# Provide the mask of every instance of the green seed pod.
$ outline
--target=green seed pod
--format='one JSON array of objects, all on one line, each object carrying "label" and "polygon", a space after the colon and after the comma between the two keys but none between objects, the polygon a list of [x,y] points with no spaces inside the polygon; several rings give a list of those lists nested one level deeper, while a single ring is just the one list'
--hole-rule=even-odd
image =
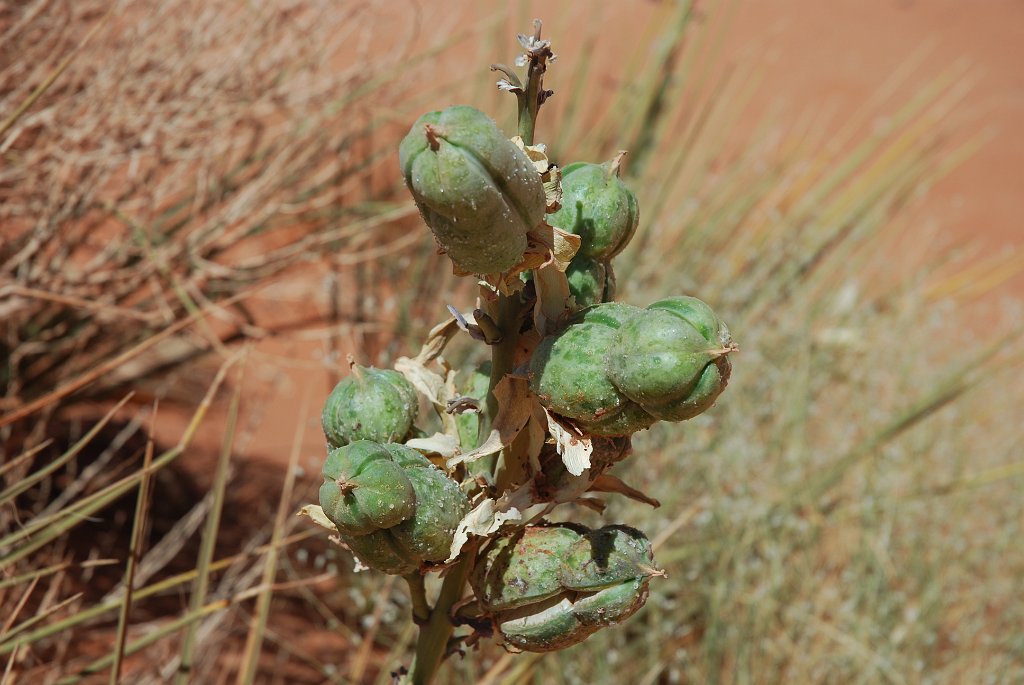
[{"label": "green seed pod", "polygon": [[437,562],[447,558],[456,527],[469,509],[469,501],[457,484],[416,451],[399,444],[357,441],[331,451],[323,469],[324,482],[320,489],[320,502],[326,516],[337,526],[343,540],[365,565],[387,573],[406,573],[418,567],[423,562]]},{"label": "green seed pod", "polygon": [[582,238],[582,245],[577,255],[607,261],[621,252],[632,238],[638,226],[639,212],[636,196],[619,177],[620,156],[605,164],[571,163],[562,169],[562,185],[563,197],[560,209],[548,217],[548,223],[565,231],[577,234]]},{"label": "green seed pod", "polygon": [[562,560],[572,546],[581,539],[580,528],[565,526],[536,526],[524,528],[513,536],[500,538],[488,548],[483,558],[476,565],[470,581],[482,606],[489,611],[504,611],[540,602],[560,594],[566,589],[560,583]]},{"label": "green seed pod", "polygon": [[559,582],[565,588],[580,591],[596,591],[649,577],[653,571],[654,562],[651,544],[641,531],[623,525],[612,525],[588,532],[570,548],[564,560]]},{"label": "green seed pod", "polygon": [[578,643],[601,628],[625,620],[646,602],[648,579],[655,574],[649,541],[640,532],[625,526],[610,526],[597,530],[566,524],[530,527],[494,542],[478,560],[470,581],[482,607],[492,615],[495,625],[507,644],[522,650],[539,652],[556,650]]},{"label": "green seed pod", "polygon": [[[616,340],[616,332],[641,312],[638,308],[618,303],[606,303],[583,310],[558,334],[546,337],[538,346],[531,361],[531,388],[545,406],[597,435],[626,435],[649,426],[655,420],[631,405],[631,401],[616,388],[607,377],[604,360]],[[610,425],[625,432],[607,432],[603,428]],[[627,425],[618,425],[621,420]]]},{"label": "green seed pod", "polygon": [[627,401],[621,407],[619,411],[605,413],[586,423],[576,422],[580,427],[585,429],[591,436],[605,436],[609,437],[622,436],[629,436],[641,430],[647,429],[658,420],[639,405],[631,401]]},{"label": "green seed pod", "polygon": [[405,549],[401,547],[392,534],[391,530],[386,529],[360,536],[341,535],[342,541],[364,565],[377,571],[390,575],[405,575],[420,569],[420,559],[408,555]]},{"label": "green seed pod", "polygon": [[585,257],[575,257],[565,271],[570,293],[575,297],[577,308],[582,308],[605,301],[605,295],[608,269],[603,262]]},{"label": "green seed pod", "polygon": [[332,447],[340,447],[357,440],[370,440],[378,442],[393,442],[401,440],[409,433],[418,412],[418,399],[412,384],[396,371],[362,367],[353,364],[351,374],[338,383],[327,399],[322,414],[322,426],[328,442]]},{"label": "green seed pod", "polygon": [[416,494],[404,468],[395,462],[393,448],[408,450],[403,446],[365,441],[357,441],[331,451],[323,468],[324,482],[321,487],[319,499],[326,516],[335,524],[343,535],[362,535],[397,525],[414,514],[416,509]]},{"label": "green seed pod", "polygon": [[544,220],[546,200],[542,179],[525,154],[501,132],[493,121],[480,111],[468,106],[454,106],[441,111],[430,112],[420,117],[400,145],[400,162],[406,183],[423,217],[441,248],[449,255],[456,267],[466,272],[484,274],[508,270],[520,261],[527,245],[526,234]]},{"label": "green seed pod", "polygon": [[643,607],[650,592],[646,580],[625,582],[598,592],[578,595],[574,602],[568,594],[557,597],[557,602],[540,608],[534,613],[526,613],[522,608],[514,615],[503,615],[497,625],[505,643],[524,651],[543,652],[559,650],[578,644],[602,628],[617,624],[627,619]]},{"label": "green seed pod", "polygon": [[693,297],[673,297],[660,300],[644,310],[612,302],[592,306],[577,314],[564,329],[540,341],[530,365],[530,387],[546,408],[569,419],[593,436],[625,436],[650,426],[657,420],[680,421],[696,416],[711,406],[727,384],[731,368],[727,355],[734,347],[727,327],[706,304]]},{"label": "green seed pod", "polygon": [[728,329],[706,304],[692,297],[673,297],[658,301],[619,330],[617,339],[608,358],[608,376],[617,389],[659,420],[679,421],[693,417],[708,409],[726,386],[731,370],[727,354],[733,344]]},{"label": "green seed pod", "polygon": [[629,618],[646,603],[649,591],[648,584],[643,579],[625,582],[577,599],[573,606],[573,614],[583,626],[597,628],[614,625]]},{"label": "green seed pod", "polygon": [[603,296],[603,302],[610,302],[614,301],[617,293],[617,280],[611,262],[606,263],[606,273],[605,286]]},{"label": "green seed pod", "polygon": [[470,508],[468,499],[456,482],[431,464],[428,468],[407,468],[406,470],[416,495],[416,513],[390,530],[400,545],[412,555],[426,561],[444,561],[448,556],[456,528]]},{"label": "green seed pod", "polygon": [[556,604],[522,616],[504,617],[496,624],[506,644],[524,651],[541,652],[561,650],[581,642],[598,630],[600,626],[586,626],[579,620],[574,612],[574,606],[568,597],[561,597]]}]

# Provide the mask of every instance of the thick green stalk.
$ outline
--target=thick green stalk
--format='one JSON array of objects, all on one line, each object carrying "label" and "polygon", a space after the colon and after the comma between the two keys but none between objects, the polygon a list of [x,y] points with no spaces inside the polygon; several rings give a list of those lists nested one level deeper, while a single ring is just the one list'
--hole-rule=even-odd
[{"label": "thick green stalk", "polygon": [[[448,642],[454,629],[449,615],[454,604],[461,599],[467,578],[475,559],[476,545],[472,541],[463,548],[459,562],[446,576],[438,600],[421,627],[413,663],[411,681],[412,685],[430,685],[444,657]],[[511,370],[518,337],[520,298],[518,293],[509,296],[499,295],[496,325],[502,338],[492,346],[492,366],[483,424],[487,431],[497,413],[497,402],[493,394],[494,387]],[[414,597],[414,614],[418,613],[422,616],[424,600]],[[415,604],[420,604],[417,612]]]},{"label": "thick green stalk", "polygon": [[519,313],[521,302],[518,292],[507,296],[499,294],[497,304],[497,316],[496,327],[500,334],[500,341],[491,346],[491,372],[487,397],[485,422],[488,430],[481,437],[485,438],[498,410],[497,401],[494,395],[494,389],[503,377],[512,371],[515,350],[518,342],[519,326]]}]

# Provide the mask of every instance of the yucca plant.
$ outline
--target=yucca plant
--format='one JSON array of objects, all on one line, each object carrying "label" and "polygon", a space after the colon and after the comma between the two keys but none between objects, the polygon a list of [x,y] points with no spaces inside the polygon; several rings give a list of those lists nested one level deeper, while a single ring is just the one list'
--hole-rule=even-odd
[{"label": "yucca plant", "polygon": [[[558,654],[513,656],[495,648],[446,665],[442,678],[480,683],[677,682],[1017,682],[1021,680],[1020,525],[1019,344],[938,295],[958,291],[975,270],[950,279],[905,252],[890,266],[929,187],[977,147],[971,128],[953,120],[970,80],[957,68],[925,82],[911,68],[899,70],[862,109],[833,124],[809,111],[787,118],[766,116],[755,131],[736,127],[758,82],[754,71],[722,69],[719,25],[696,21],[689,7],[662,3],[646,31],[629,42],[655,47],[609,67],[588,58],[611,33],[599,21],[556,16],[546,32],[560,38],[582,30],[584,48],[548,84],[557,91],[540,125],[552,161],[606,160],[629,148],[622,174],[644,209],[644,229],[614,262],[621,299],[645,304],[670,291],[714,292],[714,306],[744,345],[727,401],[679,430],[660,424],[635,443],[644,456],[616,472],[663,503],[656,511],[608,500],[606,514],[644,527],[669,578],[653,586],[648,606],[625,625]],[[221,327],[208,301],[225,301],[262,281],[187,280],[213,267],[186,259],[164,260],[111,211],[127,187],[135,188],[120,214],[148,229],[179,199],[179,237],[202,225],[228,202],[281,228],[279,248],[304,230],[286,227],[293,204],[261,205],[263,195],[312,187],[300,156],[252,156],[246,141],[281,130],[311,137],[316,128],[291,125],[323,116],[346,132],[378,121],[407,123],[425,108],[462,100],[494,113],[504,106],[489,74],[453,77],[436,91],[385,106],[384,83],[395,84],[381,46],[347,42],[337,65],[359,65],[342,78],[317,60],[328,39],[344,42],[366,14],[328,14],[281,39],[292,10],[317,4],[169,3],[148,17],[141,3],[110,17],[79,47],[108,6],[79,2],[64,16],[37,5],[5,7],[0,188],[4,263],[2,345],[20,342],[20,360],[63,338],[63,329],[13,327],[12,309],[75,322],[70,330],[108,328],[112,340],[34,357],[17,393],[5,389],[2,418],[79,378],[91,382],[20,415],[4,429],[4,538],[73,506],[74,527],[118,490],[142,520],[163,490],[136,504],[143,471],[152,396],[196,408],[209,384],[180,385],[168,359],[194,359],[219,336],[227,348],[200,357],[209,378],[226,358],[234,387],[236,341],[266,331],[265,304],[243,330]],[[0,645],[5,679],[76,679],[162,682],[173,677],[194,626],[191,672],[195,681],[386,682],[410,660],[416,633],[405,589],[388,577],[348,573],[351,557],[316,544],[284,516],[229,547],[189,555],[183,571],[148,576],[160,553],[129,570],[126,556],[79,560],[60,545],[77,529],[45,528],[53,537],[17,561],[2,564]],[[419,300],[464,303],[468,292],[443,275],[425,232],[413,231],[415,207],[393,194],[393,148],[403,132],[386,126],[352,142],[341,163],[322,150],[308,159],[353,166],[379,152],[380,169],[339,184],[336,203],[306,207],[303,218],[332,239],[323,273],[339,304],[324,320],[308,322],[334,355],[311,376],[328,391],[349,348],[365,363],[383,364],[415,347],[436,314],[400,297],[396,316],[380,316],[373,304],[434,273]],[[213,102],[222,128],[188,127],[150,168],[156,135],[114,156],[137,175],[81,186],[82,194],[112,202],[106,209],[57,197],[79,197],[72,162],[48,142],[89,93],[100,93],[70,145],[103,145],[78,158],[93,163],[118,140],[100,121],[145,126],[114,104],[153,93],[149,118],[203,109],[192,101]],[[22,281],[67,258],[57,234],[72,243],[97,218],[87,255],[131,253],[151,275],[137,301],[143,314],[158,300],[160,317],[145,335],[129,323],[136,300],[89,301],[106,286],[71,283],[69,296]],[[336,110],[301,95],[317,78],[255,80],[260,50],[304,56],[310,72],[348,84]],[[380,210],[402,215],[408,243],[370,245],[361,229]],[[312,497],[315,485],[299,480],[288,498],[285,474],[275,469],[262,496],[271,503]],[[74,595],[105,577],[116,584],[135,573],[134,591],[94,601]],[[216,486],[177,531],[178,539],[203,526],[203,515],[235,488]],[[74,466],[84,450],[122,462],[139,452],[120,472]],[[137,353],[132,348],[198,311],[211,328],[186,324]],[[182,152],[221,144],[232,164],[223,168]],[[476,51],[487,61],[508,32],[500,22]],[[313,403],[296,411],[295,436],[312,435]],[[22,252],[40,221],[52,251]],[[131,389],[141,391],[101,427],[105,412]],[[182,451],[175,433],[152,460]],[[116,633],[122,606],[127,616],[123,654]],[[195,36],[212,52],[177,49]],[[606,102],[608,78],[628,85]],[[449,351],[455,363],[473,355],[470,346]],[[174,184],[164,165],[191,170]],[[250,88],[261,108],[233,96]],[[394,261],[365,259],[401,247]],[[251,159],[234,184],[226,172]],[[249,359],[244,379],[254,380],[259,366]],[[50,436],[70,437],[35,451]],[[202,81],[220,63],[220,80]],[[431,36],[451,41],[440,23]],[[241,450],[228,440],[220,456]],[[309,269],[289,280],[309,283]],[[595,526],[585,510],[572,516]],[[359,331],[357,343],[337,331]]]},{"label": "yucca plant", "polygon": [[[931,81],[914,82],[911,69],[899,70],[866,109],[832,129],[766,119],[751,138],[738,141],[729,129],[752,90],[742,73],[723,86],[706,42],[678,43],[679,31],[689,31],[690,11],[685,7],[657,22],[670,28],[639,84],[612,107],[583,100],[573,104],[574,125],[593,136],[563,135],[556,117],[550,137],[552,159],[609,158],[618,145],[598,133],[635,126],[636,140],[647,142],[636,168],[641,207],[653,202],[653,221],[616,262],[622,295],[642,301],[672,287],[710,289],[728,302],[721,310],[756,361],[753,370],[733,377],[744,397],[679,430],[657,429],[637,445],[647,453],[645,463],[627,462],[630,478],[681,513],[665,518],[646,513],[637,518],[664,532],[654,542],[686,587],[666,591],[622,632],[595,635],[596,644],[545,657],[503,657],[489,670],[468,659],[455,666],[464,678],[489,682],[708,682],[865,680],[956,682],[990,673],[997,683],[1018,679],[1019,616],[1010,597],[1022,556],[1006,547],[1019,531],[1019,428],[1011,416],[1021,388],[1010,382],[1008,404],[991,405],[984,390],[991,376],[1020,370],[1020,347],[1015,337],[972,332],[967,314],[932,296],[947,289],[938,267],[949,258],[922,247],[891,260],[923,191],[972,153],[984,138],[952,134],[950,115],[967,94],[968,76],[957,66]],[[998,609],[959,584],[972,574],[1003,598]],[[867,125],[883,105],[893,108],[888,127],[869,130]],[[878,351],[919,334],[920,341],[877,357]],[[959,552],[968,551],[963,566],[938,562]],[[615,666],[593,659],[593,653],[612,654]],[[948,644],[971,644],[970,658]]]}]

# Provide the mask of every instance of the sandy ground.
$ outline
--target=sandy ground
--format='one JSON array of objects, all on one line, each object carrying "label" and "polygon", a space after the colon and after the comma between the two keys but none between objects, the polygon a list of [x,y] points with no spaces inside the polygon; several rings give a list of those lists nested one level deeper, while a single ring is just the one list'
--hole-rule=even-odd
[{"label": "sandy ground", "polygon": [[[962,59],[970,64],[976,81],[967,105],[960,113],[967,125],[987,132],[992,138],[978,153],[932,189],[923,218],[941,223],[948,235],[978,240],[987,254],[1024,249],[1024,225],[1021,220],[1024,192],[1024,139],[1019,132],[1024,119],[1024,6],[1019,0],[982,0],[976,3],[953,0],[751,0],[739,6],[730,51],[740,59],[748,42],[766,36],[769,47],[762,60],[765,79],[762,97],[778,97],[799,104],[829,99],[841,108],[852,108],[869,96],[890,73],[917,53],[925,56],[919,71],[924,76],[935,75]],[[1024,283],[1019,277],[1012,281],[1012,292],[1020,293]]]}]

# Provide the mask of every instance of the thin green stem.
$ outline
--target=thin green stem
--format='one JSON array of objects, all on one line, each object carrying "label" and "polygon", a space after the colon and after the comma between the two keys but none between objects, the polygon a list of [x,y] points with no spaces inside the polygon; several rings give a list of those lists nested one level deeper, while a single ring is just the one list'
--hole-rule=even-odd
[{"label": "thin green stem", "polygon": [[426,597],[424,576],[417,572],[403,576],[409,587],[412,609],[412,614],[415,622],[420,625],[426,624],[430,617],[431,609]]},{"label": "thin green stem", "polygon": [[[536,96],[535,81],[531,79],[525,97],[520,99],[518,126],[518,133],[523,140],[525,145],[534,145],[534,132],[536,120]],[[533,104],[531,107],[531,97]]]},{"label": "thin green stem", "polygon": [[435,607],[431,610],[426,624],[422,626],[413,663],[411,685],[430,685],[434,678],[446,653],[449,640],[454,630],[454,626],[451,621],[451,612],[453,607],[462,597],[465,584],[475,560],[477,544],[471,541],[463,548],[461,558],[445,578]]},{"label": "thin green stem", "polygon": [[[543,75],[546,70],[546,57],[530,57],[528,65],[526,90],[524,96],[520,99],[518,129],[519,134],[525,145],[533,145],[536,121],[541,101],[540,96],[542,87]],[[536,20],[534,24],[534,40],[539,42],[541,33],[541,20]]]}]

